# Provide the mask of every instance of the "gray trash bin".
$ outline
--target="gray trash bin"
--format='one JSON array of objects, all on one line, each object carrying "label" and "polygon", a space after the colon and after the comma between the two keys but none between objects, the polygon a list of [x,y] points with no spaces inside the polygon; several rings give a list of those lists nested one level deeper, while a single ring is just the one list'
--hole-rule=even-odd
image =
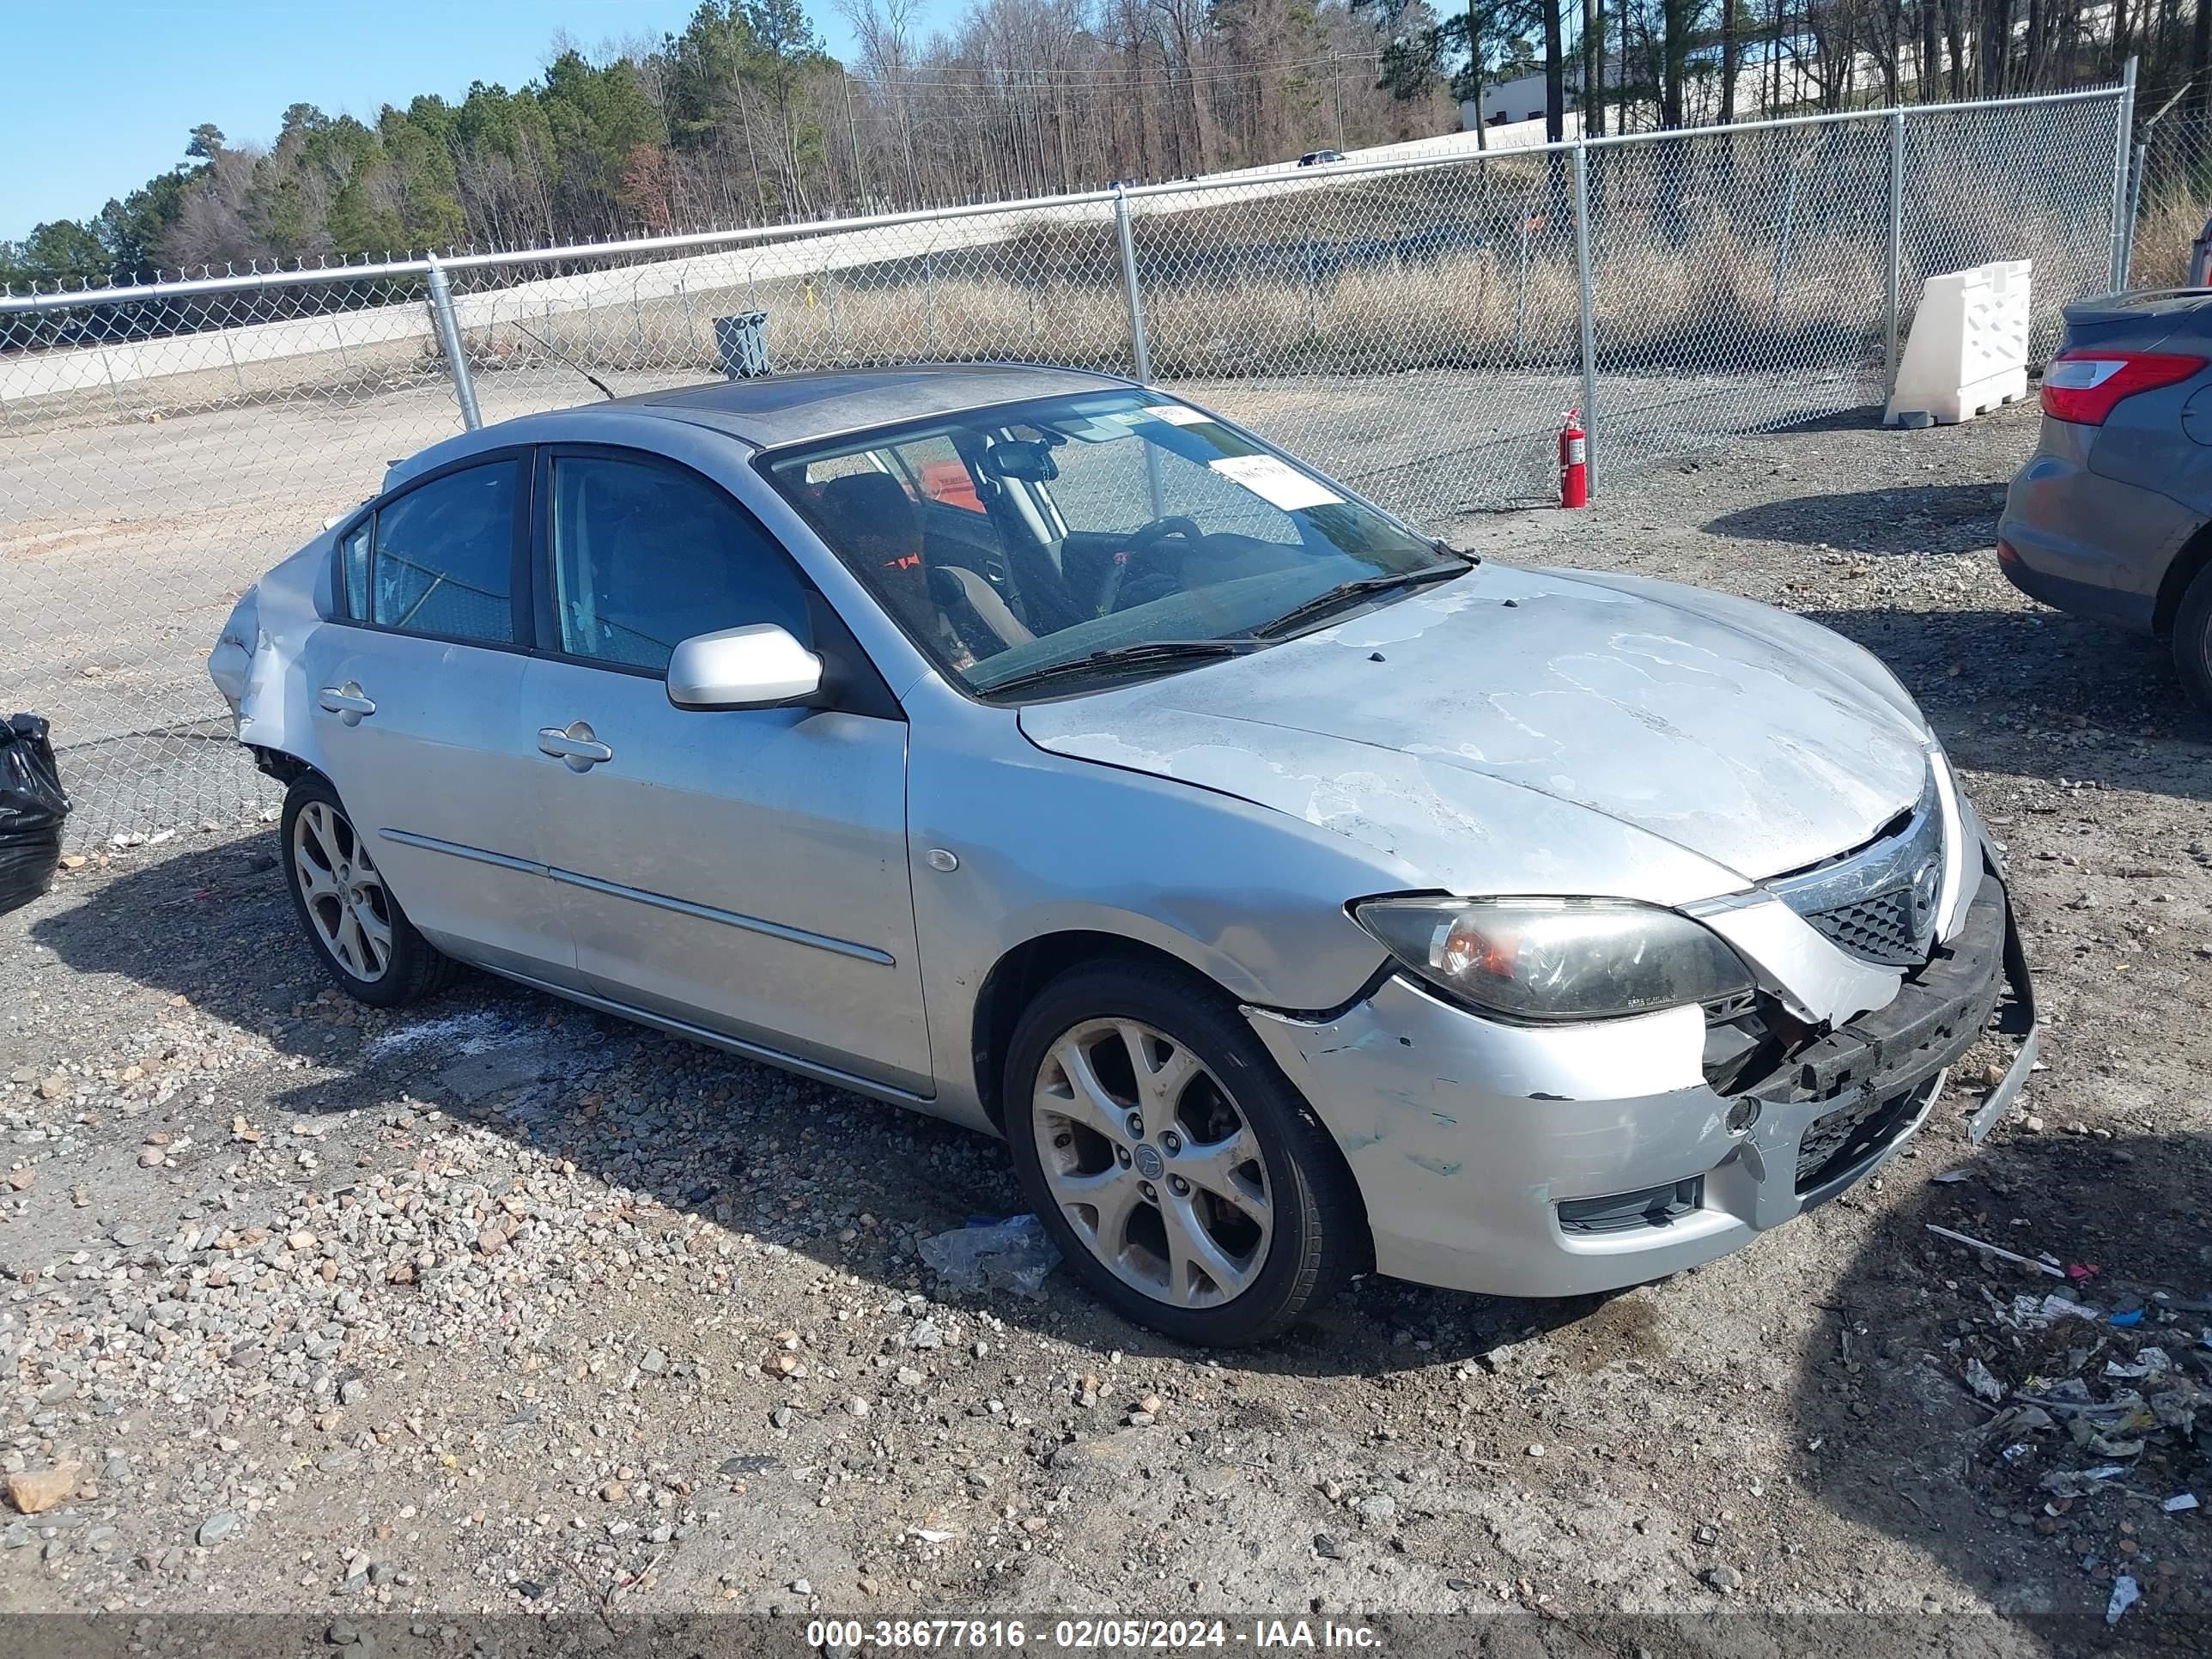
[{"label": "gray trash bin", "polygon": [[752,311],[714,319],[714,324],[720,368],[727,379],[761,377],[770,373],[765,339],[766,312]]}]

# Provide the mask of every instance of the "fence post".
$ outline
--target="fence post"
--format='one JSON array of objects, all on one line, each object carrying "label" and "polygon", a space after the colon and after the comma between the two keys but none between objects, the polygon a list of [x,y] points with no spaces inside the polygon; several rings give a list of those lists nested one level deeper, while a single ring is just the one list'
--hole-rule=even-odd
[{"label": "fence post", "polygon": [[1895,393],[1900,364],[1900,340],[1903,280],[1902,213],[1905,155],[1905,116],[1901,107],[1890,111],[1889,132],[1887,268],[1887,278],[1884,389],[1885,404]]},{"label": "fence post", "polygon": [[1115,187],[1115,208],[1121,265],[1124,288],[1135,379],[1141,383],[1150,383],[1152,373],[1129,212],[1124,187],[1117,182]]},{"label": "fence post", "polygon": [[1587,477],[1591,495],[1595,495],[1598,477],[1597,368],[1594,312],[1594,279],[1590,226],[1588,154],[1587,145],[1578,138],[1573,151],[1576,232],[1580,297],[1581,361],[1583,387],[1582,425],[1586,436]]},{"label": "fence post", "polygon": [[1514,361],[1517,366],[1526,362],[1525,332],[1533,214],[1528,202],[1523,201],[1519,212],[1518,283],[1516,305],[1514,341]]},{"label": "fence post", "polygon": [[925,281],[926,334],[928,356],[933,360],[939,353],[936,318],[936,294],[934,271],[934,231],[931,246],[924,251],[923,259]]},{"label": "fence post", "polygon": [[2124,68],[2117,113],[2112,205],[2113,223],[2110,270],[2111,287],[2115,292],[2125,289],[2130,260],[2133,226],[2129,184],[2130,155],[2138,64],[2137,58],[2130,55]]},{"label": "fence post", "polygon": [[428,259],[428,289],[437,337],[450,374],[465,431],[477,430],[483,423],[453,307],[449,283],[444,270],[434,256]]}]

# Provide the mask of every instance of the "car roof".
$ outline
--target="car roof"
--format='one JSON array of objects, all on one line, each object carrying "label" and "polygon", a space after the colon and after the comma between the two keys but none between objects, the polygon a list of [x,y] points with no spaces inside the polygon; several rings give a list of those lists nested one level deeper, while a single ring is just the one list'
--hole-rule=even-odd
[{"label": "car roof", "polygon": [[605,415],[663,419],[723,432],[751,447],[767,448],[917,419],[1042,398],[1131,388],[1135,383],[1105,374],[1035,365],[982,363],[912,365],[781,374],[659,391],[522,416],[450,437],[389,465],[380,489],[386,492],[442,467],[510,445],[562,442],[604,427]]},{"label": "car roof", "polygon": [[617,400],[611,407],[714,428],[757,447],[768,447],[993,404],[1128,386],[1128,380],[1088,372],[1024,364],[981,363],[911,365],[778,374],[640,394]]}]

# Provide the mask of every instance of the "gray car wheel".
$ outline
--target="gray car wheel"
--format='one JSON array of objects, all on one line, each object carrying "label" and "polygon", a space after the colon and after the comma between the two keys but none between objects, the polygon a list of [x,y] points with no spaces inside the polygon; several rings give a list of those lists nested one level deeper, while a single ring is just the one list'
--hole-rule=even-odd
[{"label": "gray car wheel", "polygon": [[1127,1318],[1186,1342],[1222,1347],[1272,1340],[1337,1290],[1367,1250],[1364,1212],[1336,1147],[1224,995],[1193,975],[1133,961],[1081,967],[1051,982],[1024,1012],[1010,1046],[1004,1084],[1009,1146],[1033,1206],[1078,1278]]},{"label": "gray car wheel", "polygon": [[295,781],[288,792],[282,817],[283,866],[300,921],[319,958],[341,990],[372,1006],[397,1006],[434,994],[452,982],[459,966],[422,939],[387,885],[373,854],[327,780],[310,773]]}]

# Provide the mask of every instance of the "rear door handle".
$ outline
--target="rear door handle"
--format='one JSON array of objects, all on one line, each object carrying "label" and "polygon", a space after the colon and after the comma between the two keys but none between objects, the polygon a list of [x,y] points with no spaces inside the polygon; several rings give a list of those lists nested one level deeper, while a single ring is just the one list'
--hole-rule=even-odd
[{"label": "rear door handle", "polygon": [[344,724],[352,726],[376,712],[377,704],[363,694],[358,683],[350,679],[341,688],[323,687],[318,693],[319,706],[325,711],[340,715]]},{"label": "rear door handle", "polygon": [[537,735],[539,751],[562,760],[572,769],[582,773],[596,764],[612,760],[614,752],[609,745],[598,740],[589,723],[579,720],[564,730],[552,726],[540,728]]}]

